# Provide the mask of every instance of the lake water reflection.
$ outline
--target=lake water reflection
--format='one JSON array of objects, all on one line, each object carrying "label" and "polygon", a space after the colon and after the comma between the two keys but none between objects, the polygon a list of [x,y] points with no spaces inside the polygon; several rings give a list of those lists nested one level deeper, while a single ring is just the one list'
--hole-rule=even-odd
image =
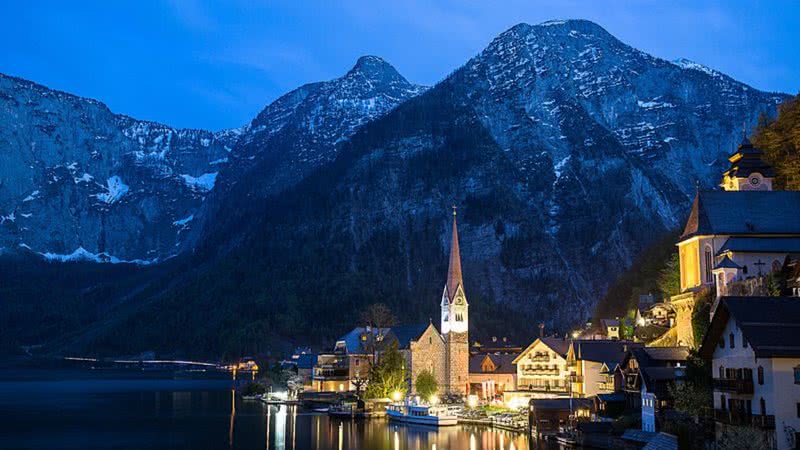
[{"label": "lake water reflection", "polygon": [[225,449],[348,450],[446,450],[450,449],[489,450],[525,450],[529,448],[527,436],[475,426],[459,426],[440,429],[399,425],[383,420],[355,421],[330,419],[325,415],[286,406],[268,406],[256,401],[241,401],[231,388],[231,381],[222,379],[201,379],[179,380],[168,378],[172,374],[90,373],[61,371],[35,374],[0,372],[0,449],[97,449],[104,448],[127,449],[160,448]]}]

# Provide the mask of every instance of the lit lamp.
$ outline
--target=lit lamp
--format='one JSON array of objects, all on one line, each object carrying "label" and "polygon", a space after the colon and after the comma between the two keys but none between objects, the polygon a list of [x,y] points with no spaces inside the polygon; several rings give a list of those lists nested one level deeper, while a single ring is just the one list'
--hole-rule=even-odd
[{"label": "lit lamp", "polygon": [[438,396],[434,394],[435,395],[431,395],[429,401],[431,405],[435,405],[439,403],[439,400]]},{"label": "lit lamp", "polygon": [[392,394],[392,399],[395,401],[400,401],[402,397],[402,393],[399,391],[394,391]]},{"label": "lit lamp", "polygon": [[468,396],[468,406],[471,408],[475,408],[478,404],[478,396],[473,394]]}]

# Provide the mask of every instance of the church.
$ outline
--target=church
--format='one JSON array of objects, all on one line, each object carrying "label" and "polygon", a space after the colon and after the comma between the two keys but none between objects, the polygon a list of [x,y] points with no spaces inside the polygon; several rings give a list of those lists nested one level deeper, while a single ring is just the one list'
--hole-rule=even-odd
[{"label": "church", "polygon": [[455,207],[453,211],[449,264],[446,281],[439,305],[441,313],[439,330],[433,323],[398,326],[381,329],[366,327],[357,327],[339,339],[332,351],[320,353],[312,378],[313,389],[317,391],[353,391],[368,374],[369,362],[376,347],[379,351],[394,342],[405,359],[408,372],[410,392],[416,393],[416,380],[420,373],[428,371],[436,378],[440,393],[452,394],[464,396],[469,392],[469,306],[464,290]]},{"label": "church", "polygon": [[764,159],[763,151],[754,147],[746,137],[729,158],[730,166],[723,174],[720,190],[699,190],[695,196],[687,222],[677,244],[679,256],[681,293],[671,298],[669,304],[676,312],[676,327],[672,330],[676,344],[695,346],[691,319],[697,297],[706,289],[713,289],[717,294],[711,309],[712,317],[722,295],[766,295],[766,276],[783,268],[788,260],[800,257],[800,191],[773,191],[774,170]]},{"label": "church", "polygon": [[469,306],[464,289],[459,244],[456,211],[454,207],[453,213],[449,262],[447,276],[440,303],[441,314],[439,331],[431,324],[419,338],[410,344],[410,367],[412,386],[412,391],[416,391],[414,384],[419,373],[425,370],[432,372],[436,378],[442,392],[450,394],[467,395],[469,386]]}]

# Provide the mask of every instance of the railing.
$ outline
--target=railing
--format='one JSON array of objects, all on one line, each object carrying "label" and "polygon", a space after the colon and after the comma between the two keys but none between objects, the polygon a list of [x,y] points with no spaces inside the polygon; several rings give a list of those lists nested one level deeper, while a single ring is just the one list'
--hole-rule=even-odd
[{"label": "railing", "polygon": [[731,392],[738,394],[754,394],[753,379],[720,379],[717,378],[713,379],[713,388],[718,391]]},{"label": "railing", "polygon": [[714,409],[714,420],[725,424],[739,426],[753,426],[768,429],[775,429],[775,415],[753,415],[745,414],[728,410]]},{"label": "railing", "polygon": [[567,386],[540,385],[522,385],[518,387],[520,391],[544,392],[565,393],[569,392]]},{"label": "railing", "polygon": [[535,355],[528,358],[532,361],[537,362],[549,362],[551,358],[550,357],[549,355]]},{"label": "railing", "polygon": [[318,379],[345,378],[349,378],[349,369],[345,367],[338,367],[332,368],[322,367],[318,367],[314,369],[313,378]]},{"label": "railing", "polygon": [[537,374],[546,375],[557,375],[561,373],[561,370],[557,368],[542,368],[533,367],[529,368],[523,368],[522,371],[523,375],[533,375]]}]

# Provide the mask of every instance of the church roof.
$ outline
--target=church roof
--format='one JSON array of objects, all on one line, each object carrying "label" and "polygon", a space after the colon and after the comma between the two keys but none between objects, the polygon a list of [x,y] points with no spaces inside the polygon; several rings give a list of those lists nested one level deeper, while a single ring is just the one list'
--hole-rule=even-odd
[{"label": "church roof", "polygon": [[764,152],[753,146],[751,142],[745,137],[735,153],[729,156],[729,161],[731,162],[731,166],[727,171],[722,174],[724,176],[747,178],[751,173],[757,172],[766,177],[775,177],[775,170],[763,159]]},{"label": "church roof", "polygon": [[717,254],[719,255],[728,252],[774,253],[800,253],[800,236],[796,237],[732,237],[727,240],[720,249]]},{"label": "church roof", "polygon": [[791,357],[795,358],[800,356],[800,298],[794,297],[722,297],[718,308],[714,315],[700,349],[701,356],[711,358],[721,338],[729,319],[735,320],[744,337],[758,358],[783,357]]},{"label": "church roof", "polygon": [[398,342],[398,347],[401,349],[409,348],[411,341],[416,341],[423,334],[430,324],[424,323],[419,324],[407,325],[391,327],[391,329]]},{"label": "church roof", "polygon": [[463,285],[460,253],[455,208],[453,212],[452,233],[448,271],[446,288],[449,301],[452,301],[459,285]]},{"label": "church roof", "polygon": [[727,234],[731,235],[744,234],[800,234],[800,191],[699,191],[694,200],[688,220],[680,239],[684,240],[697,235]]},{"label": "church roof", "polygon": [[741,269],[741,266],[740,266],[733,261],[726,255],[713,269],[727,268],[734,269]]}]

